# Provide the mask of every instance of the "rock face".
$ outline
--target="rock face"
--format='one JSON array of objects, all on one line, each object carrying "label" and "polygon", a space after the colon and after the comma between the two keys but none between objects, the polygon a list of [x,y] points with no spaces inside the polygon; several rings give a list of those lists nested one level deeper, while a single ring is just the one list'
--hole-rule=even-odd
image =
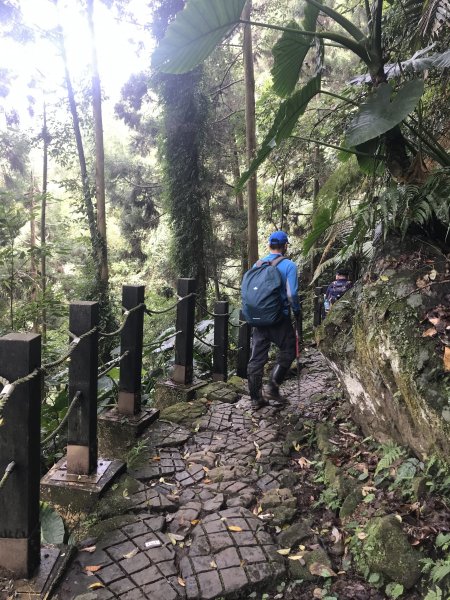
[{"label": "rock face", "polygon": [[367,435],[371,435],[382,442],[392,439],[411,448],[421,457],[435,452],[447,458],[450,450],[450,426],[447,420],[450,398],[448,376],[445,372],[442,356],[443,348],[437,337],[421,337],[427,326],[421,325],[427,313],[438,305],[448,305],[450,283],[439,283],[446,278],[445,258],[417,242],[411,247],[391,240],[383,250],[383,257],[376,261],[371,271],[371,282],[358,282],[332,309],[316,335],[320,349],[339,378],[350,399],[355,418]]}]

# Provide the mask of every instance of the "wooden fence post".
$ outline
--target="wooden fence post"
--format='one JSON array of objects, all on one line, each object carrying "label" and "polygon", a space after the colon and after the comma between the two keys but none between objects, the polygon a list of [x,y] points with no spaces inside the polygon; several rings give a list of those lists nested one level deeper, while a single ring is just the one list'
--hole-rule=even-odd
[{"label": "wooden fence post", "polygon": [[[68,420],[67,472],[82,475],[89,475],[97,469],[98,452],[97,447],[97,419],[98,355],[98,329],[80,341],[71,356],[69,368],[69,401],[70,403],[78,392],[82,394]],[[80,336],[99,325],[99,302],[85,302],[81,301],[70,303],[69,331],[76,336]]]},{"label": "wooden fence post", "polygon": [[228,328],[229,322],[229,305],[228,301],[218,301],[215,303],[214,332],[213,370],[212,377],[213,381],[226,381],[228,377],[228,340],[229,332]]},{"label": "wooden fence post", "polygon": [[[141,411],[141,385],[143,338],[144,306],[129,315],[121,334],[121,354],[128,353],[120,362],[120,374],[118,404],[118,413],[125,415],[135,415]],[[122,305],[125,310],[130,310],[143,303],[145,298],[145,286],[139,285],[123,285],[122,290]]]},{"label": "wooden fence post", "polygon": [[[177,307],[176,326],[176,331],[181,333],[176,336],[175,347],[175,364],[172,379],[175,383],[187,385],[191,384],[193,380],[193,355],[194,335],[195,313],[195,296],[193,295],[188,298],[180,302]],[[192,278],[179,278],[177,285],[177,293],[178,297],[183,298],[195,293],[196,289],[196,280]]]},{"label": "wooden fence post", "polygon": [[244,316],[242,311],[240,311],[239,315],[240,329],[239,327],[238,342],[237,365],[236,374],[242,378],[247,378],[247,367],[250,357],[250,348],[251,326],[245,322]]},{"label": "wooden fence post", "polygon": [[[40,453],[41,374],[18,386],[7,400],[2,413],[3,423],[0,427],[0,478],[2,477],[8,464],[14,462],[13,469],[0,491],[0,567],[12,572],[16,578],[30,578],[40,564],[40,524],[39,513]],[[0,374],[11,382],[31,373],[41,365],[41,336],[34,334],[16,334],[12,333],[0,338]]]}]

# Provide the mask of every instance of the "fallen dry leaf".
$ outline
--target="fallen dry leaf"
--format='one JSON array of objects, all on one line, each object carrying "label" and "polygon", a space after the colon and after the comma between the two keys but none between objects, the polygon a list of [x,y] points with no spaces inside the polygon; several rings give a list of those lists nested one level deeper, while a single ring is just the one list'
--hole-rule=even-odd
[{"label": "fallen dry leaf", "polygon": [[283,556],[288,556],[291,550],[290,548],[283,548],[276,551],[277,553]]},{"label": "fallen dry leaf", "polygon": [[185,587],[186,585],[184,580],[180,577],[179,576],[177,580],[180,586]]},{"label": "fallen dry leaf", "polygon": [[242,530],[242,528],[238,526],[233,525],[229,525],[227,526],[228,530],[236,532],[241,532]]},{"label": "fallen dry leaf", "polygon": [[123,554],[123,558],[128,559],[130,559],[134,557],[139,551],[138,547],[137,549],[136,547],[135,549],[124,555]]},{"label": "fallen dry leaf", "polygon": [[96,572],[102,568],[102,565],[93,565],[91,566],[85,566],[85,570],[88,572],[92,572],[92,573]]},{"label": "fallen dry leaf", "polygon": [[310,461],[304,457],[300,457],[297,461],[301,469],[309,469],[310,465],[311,465],[311,461]]},{"label": "fallen dry leaf", "polygon": [[160,461],[161,459],[161,457],[159,456],[155,456],[150,460],[155,461]]},{"label": "fallen dry leaf", "polygon": [[377,488],[372,486],[363,486],[361,489],[363,497],[367,496],[369,492],[376,491],[377,491]]},{"label": "fallen dry leaf", "polygon": [[342,537],[340,531],[335,527],[332,528],[331,536],[330,536],[334,543],[337,543],[341,538]]},{"label": "fallen dry leaf", "polygon": [[191,521],[191,525],[195,526],[196,525],[200,523],[200,519],[194,519],[192,520]]},{"label": "fallen dry leaf", "polygon": [[88,586],[88,589],[97,589],[106,587],[102,584],[103,583],[98,582],[96,582]]},{"label": "fallen dry leaf", "polygon": [[309,570],[311,574],[325,578],[338,576],[336,574],[331,568],[326,565],[317,562],[313,562],[310,566],[309,564]]},{"label": "fallen dry leaf", "polygon": [[437,331],[434,327],[430,327],[432,328],[429,328],[422,333],[422,337],[434,337],[436,334],[437,336]]},{"label": "fallen dry leaf", "polygon": [[298,561],[299,561],[302,566],[303,566],[306,564],[304,558],[302,554],[296,554],[294,555],[289,555],[288,558],[289,560]]},{"label": "fallen dry leaf", "polygon": [[81,549],[80,551],[82,552],[86,552],[91,553],[95,552],[96,548],[95,544],[94,546],[89,546]]},{"label": "fallen dry leaf", "polygon": [[450,370],[450,347],[446,346],[444,350],[444,371],[449,372]]}]

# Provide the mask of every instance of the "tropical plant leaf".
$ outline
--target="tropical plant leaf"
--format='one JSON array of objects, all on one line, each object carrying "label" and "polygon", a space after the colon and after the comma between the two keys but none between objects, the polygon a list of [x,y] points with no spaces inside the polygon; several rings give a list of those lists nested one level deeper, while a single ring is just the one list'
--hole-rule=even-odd
[{"label": "tropical plant leaf", "polygon": [[303,252],[305,256],[308,253],[317,240],[321,237],[324,232],[334,224],[334,220],[339,204],[339,197],[336,195],[332,200],[329,206],[320,207],[314,215],[312,225],[312,230],[304,240],[303,245]]},{"label": "tropical plant leaf", "polygon": [[[289,31],[285,31],[271,50],[274,58],[274,65],[271,72],[273,79],[273,89],[280,96],[285,97],[293,92],[298,81],[302,66],[306,56],[312,44],[314,38]],[[317,19],[319,12],[319,8],[308,3],[305,8],[305,12],[301,27],[294,21],[288,24],[289,29],[296,29],[300,32],[304,30],[312,32],[316,30]]]},{"label": "tropical plant leaf", "polygon": [[361,42],[367,39],[363,32],[348,19],[338,12],[328,6],[324,5],[318,0],[306,0],[309,4],[315,7],[320,11],[330,17],[351,35],[357,42]]},{"label": "tropical plant leaf", "polygon": [[41,503],[40,511],[41,529],[41,540],[43,543],[54,544],[59,544],[63,543],[65,534],[64,522],[60,516],[47,504]]},{"label": "tropical plant leaf", "polygon": [[157,70],[167,73],[178,74],[187,72],[193,69],[211,53],[221,40],[225,38],[239,21],[246,0],[189,0],[183,10],[179,12],[174,20],[169,26],[165,36],[152,56],[152,66]]},{"label": "tropical plant leaf", "polygon": [[363,104],[355,118],[350,124],[346,134],[346,142],[348,146],[357,146],[377,137],[393,128],[411,113],[419,101],[424,89],[424,82],[419,78],[406,83],[397,93],[391,102],[392,87],[386,83],[381,84],[374,92],[370,94],[365,104]]},{"label": "tropical plant leaf", "polygon": [[[420,73],[433,67],[442,70],[450,66],[450,50],[441,53],[437,53],[429,56],[424,56],[433,47],[431,45],[416,52],[411,58],[399,63],[389,63],[384,66],[384,71],[388,79],[394,78],[406,73]],[[349,83],[359,85],[365,83],[370,83],[371,79],[370,75],[366,74],[351,79]]]},{"label": "tropical plant leaf", "polygon": [[282,141],[288,138],[292,132],[298,120],[304,113],[310,100],[321,90],[321,78],[319,73],[302,88],[296,92],[289,98],[282,102],[279,108],[272,126],[255,158],[252,162],[249,168],[241,177],[237,184],[237,190],[241,189],[248,179],[256,172],[258,168],[276,146]]}]

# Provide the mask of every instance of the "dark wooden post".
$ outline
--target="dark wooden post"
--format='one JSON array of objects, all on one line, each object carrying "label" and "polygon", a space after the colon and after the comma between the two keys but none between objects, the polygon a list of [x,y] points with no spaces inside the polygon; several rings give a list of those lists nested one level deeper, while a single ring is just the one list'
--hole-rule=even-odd
[{"label": "dark wooden post", "polygon": [[[97,387],[98,365],[98,330],[80,341],[71,356],[69,368],[69,401],[70,403],[78,391],[82,394],[69,418],[68,425],[67,472],[82,475],[88,475],[97,469]],[[98,326],[99,322],[99,302],[80,302],[71,303],[70,307],[69,328],[72,334],[79,336]]]},{"label": "dark wooden post", "polygon": [[228,336],[229,332],[228,328],[229,322],[229,305],[228,301],[217,301],[215,304],[214,314],[215,312],[214,323],[214,340],[213,363],[213,373],[212,375],[213,381],[226,381],[228,376]]},{"label": "dark wooden post", "polygon": [[[118,404],[118,412],[125,415],[133,415],[139,413],[141,409],[141,383],[142,361],[143,337],[144,307],[141,308],[129,315],[121,335],[121,354],[129,352],[121,361],[120,366],[120,374]],[[145,291],[145,286],[140,286],[124,285],[122,289],[122,305],[125,310],[130,310],[139,305],[144,303]]]},{"label": "dark wooden post", "polygon": [[238,342],[237,365],[236,374],[240,377],[247,378],[247,367],[250,357],[250,348],[251,326],[246,323],[242,311],[240,311],[239,316],[240,327],[239,329]]},{"label": "dark wooden post", "polygon": [[[40,424],[41,402],[41,376],[37,375],[28,382],[18,385],[6,402],[2,415],[3,423],[0,427],[0,478],[2,477],[8,464],[13,461],[15,465],[0,492],[0,567],[12,572],[16,578],[28,578],[32,577],[40,562],[39,486],[40,482]],[[11,382],[31,373],[41,365],[41,337],[35,334],[8,334],[0,339],[0,374]]]},{"label": "dark wooden post", "polygon": [[[193,356],[194,334],[195,312],[195,295],[192,296],[180,302],[177,307],[176,326],[176,331],[181,333],[176,336],[175,349],[175,362],[172,380],[176,383],[188,385],[192,383],[193,379]],[[177,286],[177,293],[178,297],[182,298],[195,293],[196,289],[196,283],[195,279],[189,278],[179,278]]]}]

